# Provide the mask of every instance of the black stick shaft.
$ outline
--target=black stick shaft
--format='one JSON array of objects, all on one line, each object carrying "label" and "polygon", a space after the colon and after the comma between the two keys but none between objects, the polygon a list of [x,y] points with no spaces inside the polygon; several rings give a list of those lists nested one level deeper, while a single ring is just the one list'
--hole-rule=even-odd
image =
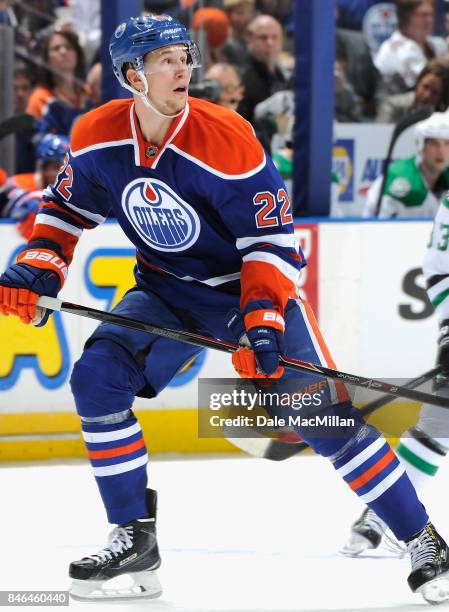
[{"label": "black stick shaft", "polygon": [[[87,307],[72,303],[44,297],[38,303],[42,306],[81,316],[130,328],[139,330],[204,348],[215,349],[223,352],[232,353],[239,348],[237,344],[182,330],[167,328],[129,318],[124,316]],[[355,375],[332,369],[325,366],[310,363],[284,356],[280,356],[280,363],[290,369],[306,373],[319,374],[332,379],[364,388],[369,388],[395,396],[410,399],[418,402],[427,403],[449,408],[449,399],[410,389],[374,379]],[[53,307],[48,303],[54,303]]]}]

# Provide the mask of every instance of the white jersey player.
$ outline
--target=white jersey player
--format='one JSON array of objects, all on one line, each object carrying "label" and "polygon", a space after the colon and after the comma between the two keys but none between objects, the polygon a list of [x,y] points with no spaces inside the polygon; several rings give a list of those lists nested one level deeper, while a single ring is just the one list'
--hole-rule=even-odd
[{"label": "white jersey player", "polygon": [[[441,372],[434,381],[434,390],[438,395],[449,397],[449,221],[449,193],[441,201],[434,223],[433,229],[424,259],[423,270],[427,285],[428,294],[438,317],[440,332],[438,340],[437,365],[441,367]],[[419,495],[427,484],[433,479],[449,451],[449,414],[445,408],[424,404],[421,410],[417,424],[402,435],[396,452],[404,466],[408,475]],[[366,550],[378,547],[386,534],[387,526],[371,509],[367,508],[352,526],[349,540],[341,550],[345,554],[354,556],[360,554]],[[387,534],[386,539],[391,542]]]},{"label": "white jersey player", "polygon": [[[440,199],[449,188],[449,117],[447,113],[435,112],[427,119],[418,123],[415,128],[417,150],[414,156],[392,162],[388,168],[378,218],[405,218],[434,217],[436,213]],[[376,208],[383,182],[383,174],[373,182],[368,192],[362,217],[368,218],[376,215]]]}]

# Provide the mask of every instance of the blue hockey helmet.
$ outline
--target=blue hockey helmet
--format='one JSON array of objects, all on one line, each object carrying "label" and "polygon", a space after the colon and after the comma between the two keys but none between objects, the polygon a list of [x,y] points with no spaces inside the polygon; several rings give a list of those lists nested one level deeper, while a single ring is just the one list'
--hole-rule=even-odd
[{"label": "blue hockey helmet", "polygon": [[70,141],[68,137],[64,135],[47,134],[41,138],[36,148],[36,159],[42,163],[53,161],[60,163],[64,160],[65,156],[70,148]]},{"label": "blue hockey helmet", "polygon": [[124,64],[131,63],[138,73],[143,74],[144,70],[144,56],[148,53],[161,48],[177,45],[184,44],[188,55],[188,64],[192,67],[201,66],[200,53],[196,44],[191,41],[190,36],[185,26],[169,15],[146,15],[148,16],[133,17],[122,23],[117,27],[111,38],[109,49],[112,61],[114,73],[122,86],[134,92],[127,82],[123,70]]}]

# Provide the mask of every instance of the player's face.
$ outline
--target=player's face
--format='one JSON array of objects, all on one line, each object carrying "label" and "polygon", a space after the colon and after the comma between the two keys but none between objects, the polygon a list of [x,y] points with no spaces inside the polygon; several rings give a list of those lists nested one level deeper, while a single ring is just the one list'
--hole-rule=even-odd
[{"label": "player's face", "polygon": [[188,94],[188,89],[191,73],[191,68],[188,61],[188,54],[183,45],[179,45],[173,47],[161,49],[148,54],[145,59],[145,74],[148,81],[148,92],[149,97],[159,112],[170,115],[180,112],[186,105]]},{"label": "player's face", "polygon": [[449,166],[449,140],[443,139],[434,139],[430,138],[426,139],[423,151],[423,164],[430,170],[435,173],[441,173],[445,168]]}]

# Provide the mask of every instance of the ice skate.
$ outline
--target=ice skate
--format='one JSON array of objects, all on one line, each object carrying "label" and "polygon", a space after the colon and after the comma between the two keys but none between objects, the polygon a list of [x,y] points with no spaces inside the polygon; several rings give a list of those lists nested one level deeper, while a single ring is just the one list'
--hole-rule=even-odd
[{"label": "ice skate", "polygon": [[149,511],[149,517],[140,519],[118,526],[111,532],[107,546],[96,553],[70,564],[69,575],[73,580],[70,591],[70,596],[77,600],[115,600],[141,598],[155,598],[161,596],[162,590],[155,570],[159,567],[161,562],[156,537],[156,491],[147,490],[147,500]]},{"label": "ice skate", "polygon": [[408,578],[408,584],[413,592],[419,592],[428,603],[435,604],[441,603],[449,599],[449,549],[446,543],[436,531],[430,522],[426,527],[413,538],[407,542],[407,547],[411,557],[412,571]]},{"label": "ice skate", "polygon": [[367,506],[362,514],[352,525],[349,539],[339,552],[348,556],[357,556],[366,550],[378,548],[386,532],[387,528],[386,523],[379,518],[374,511]]}]

